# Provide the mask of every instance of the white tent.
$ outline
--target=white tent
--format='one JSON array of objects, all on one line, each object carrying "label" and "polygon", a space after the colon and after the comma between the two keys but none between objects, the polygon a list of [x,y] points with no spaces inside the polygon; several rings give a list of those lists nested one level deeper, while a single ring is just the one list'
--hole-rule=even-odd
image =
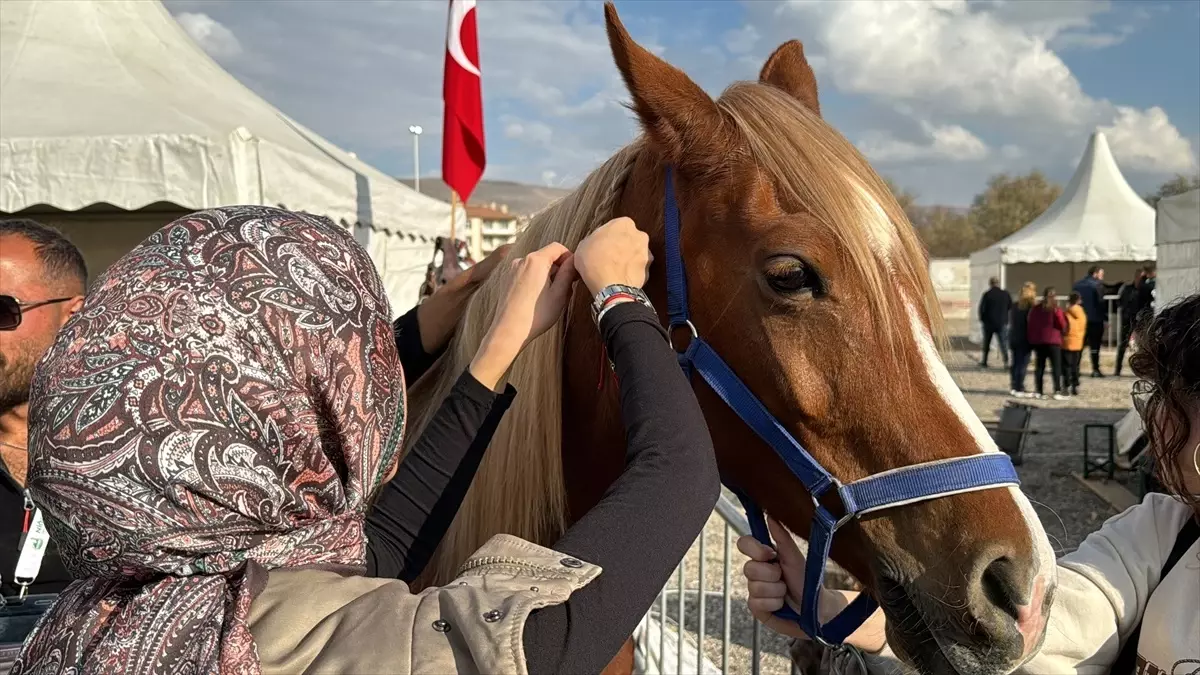
[{"label": "white tent", "polygon": [[324,215],[352,230],[377,264],[397,314],[415,304],[435,236],[449,229],[450,205],[416,192],[303,127],[246,88],[199,49],[157,0],[3,0],[0,17],[0,213],[27,215],[63,227],[81,248],[97,273],[159,226],[189,211],[223,205],[265,204]]},{"label": "white tent", "polygon": [[[1064,295],[1075,281],[1083,277],[1090,266],[1098,264],[1106,270],[1105,281],[1132,280],[1137,268],[1156,257],[1154,211],[1126,182],[1110,151],[1104,133],[1097,131],[1092,134],[1074,175],[1059,198],[1040,216],[1015,233],[970,256],[971,300],[977,304],[991,276],[999,278],[1002,286],[1015,295],[1024,282],[1033,281],[1041,289],[1054,285]],[[972,339],[979,340],[980,327],[972,321]]]},{"label": "white tent", "polygon": [[1182,194],[1162,199],[1158,202],[1156,227],[1158,255],[1155,306],[1160,308],[1183,296],[1200,292],[1200,188]]}]

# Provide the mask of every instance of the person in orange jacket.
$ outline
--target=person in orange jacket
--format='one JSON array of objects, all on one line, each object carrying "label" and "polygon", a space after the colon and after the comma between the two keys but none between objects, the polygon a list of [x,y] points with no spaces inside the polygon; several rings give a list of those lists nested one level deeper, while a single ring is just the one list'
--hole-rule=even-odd
[{"label": "person in orange jacket", "polygon": [[1068,326],[1064,334],[1063,345],[1064,378],[1062,386],[1064,391],[1069,391],[1072,396],[1078,396],[1079,377],[1082,353],[1086,334],[1087,324],[1086,313],[1081,303],[1081,297],[1079,293],[1073,292],[1068,296],[1069,305],[1066,311]]}]

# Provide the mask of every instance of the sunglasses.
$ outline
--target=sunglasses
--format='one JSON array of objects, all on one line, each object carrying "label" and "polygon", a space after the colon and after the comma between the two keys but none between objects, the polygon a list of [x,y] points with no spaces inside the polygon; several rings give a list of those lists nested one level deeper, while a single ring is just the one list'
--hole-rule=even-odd
[{"label": "sunglasses", "polygon": [[0,331],[12,331],[21,325],[23,312],[43,306],[69,301],[71,297],[56,298],[31,302],[23,302],[12,296],[6,295],[0,295]]}]

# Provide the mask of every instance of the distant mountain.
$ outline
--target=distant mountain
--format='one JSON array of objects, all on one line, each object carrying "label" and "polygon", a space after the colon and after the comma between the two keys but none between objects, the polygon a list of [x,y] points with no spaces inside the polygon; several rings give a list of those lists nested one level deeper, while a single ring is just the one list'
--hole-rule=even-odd
[{"label": "distant mountain", "polygon": [[[558,199],[570,193],[569,189],[524,184],[510,181],[482,180],[472,194],[470,202],[475,205],[500,204],[507,204],[510,212],[519,215],[528,215],[536,212]],[[423,178],[420,187],[422,193],[440,200],[448,202],[450,198],[449,188],[438,178]],[[397,178],[403,183],[412,188],[414,181],[410,178]]]}]

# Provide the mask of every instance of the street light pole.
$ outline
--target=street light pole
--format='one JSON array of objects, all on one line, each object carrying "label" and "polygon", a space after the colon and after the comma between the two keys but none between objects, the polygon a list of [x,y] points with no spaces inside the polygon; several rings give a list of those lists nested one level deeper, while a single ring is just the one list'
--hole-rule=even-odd
[{"label": "street light pole", "polygon": [[420,190],[419,154],[419,139],[423,130],[421,126],[417,125],[413,125],[409,127],[409,132],[413,135],[414,143],[413,149],[414,159],[414,188],[419,194]]}]

